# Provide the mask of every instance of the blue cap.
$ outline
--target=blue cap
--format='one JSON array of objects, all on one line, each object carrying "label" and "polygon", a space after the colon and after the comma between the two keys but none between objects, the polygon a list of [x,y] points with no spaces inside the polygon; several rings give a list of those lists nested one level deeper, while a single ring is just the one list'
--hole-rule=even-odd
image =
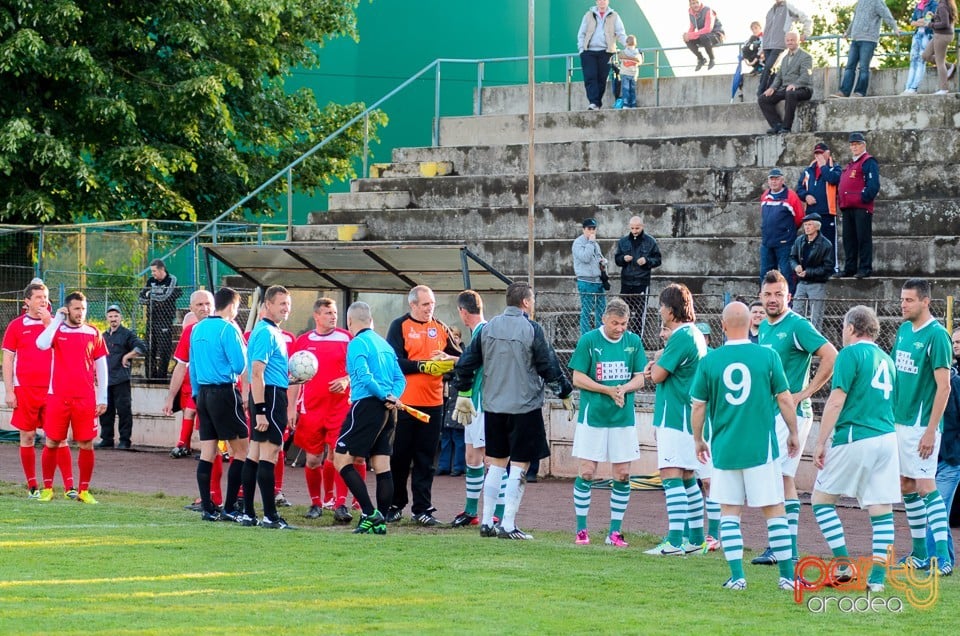
[{"label": "blue cap", "polygon": [[768,177],[783,177],[784,175],[781,169],[776,167],[771,169],[768,175]]}]

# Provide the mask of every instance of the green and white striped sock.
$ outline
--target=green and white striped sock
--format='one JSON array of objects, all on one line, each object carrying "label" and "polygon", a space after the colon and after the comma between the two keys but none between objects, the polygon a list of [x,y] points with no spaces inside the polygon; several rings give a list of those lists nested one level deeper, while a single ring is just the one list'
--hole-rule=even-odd
[{"label": "green and white striped sock", "polygon": [[873,530],[872,553],[874,563],[869,576],[868,583],[884,583],[887,569],[887,548],[894,543],[894,519],[893,512],[871,517],[871,522]]},{"label": "green and white striped sock", "polygon": [[629,481],[614,481],[612,487],[610,503],[611,519],[609,533],[621,531],[622,522],[629,503],[631,489]]},{"label": "green and white striped sock", "polygon": [[687,509],[688,515],[687,519],[690,535],[690,542],[695,545],[701,545],[704,541],[704,536],[703,532],[704,524],[704,502],[702,493],[696,479],[683,480],[687,503]]},{"label": "green and white striped sock", "polygon": [[947,512],[942,497],[938,491],[934,490],[926,495],[923,499],[926,511],[926,521],[933,535],[936,546],[936,555],[940,563],[949,562],[948,539],[949,528]]},{"label": "green and white striped sock", "polygon": [[592,482],[579,476],[574,480],[573,497],[577,526],[577,531],[586,530],[589,510],[591,502],[591,490]]},{"label": "green and white striped sock", "polygon": [[791,537],[792,559],[798,559],[797,541],[800,511],[801,505],[799,499],[786,499],[785,504],[786,518],[789,526]]},{"label": "green and white striped sock", "polygon": [[791,534],[788,521],[786,517],[774,517],[766,520],[768,532],[768,543],[777,561],[781,577],[789,578],[793,579],[792,544]]},{"label": "green and white striped sock", "polygon": [[662,480],[665,495],[668,523],[668,532],[667,539],[674,547],[680,547],[682,543],[684,524],[688,517],[688,504],[686,492],[681,479],[676,478]]},{"label": "green and white striped sock", "polygon": [[505,513],[505,497],[507,481],[507,473],[505,471],[501,480],[499,492],[496,501],[494,512],[494,517],[503,520]]},{"label": "green and white striped sock", "polygon": [[926,534],[927,512],[924,501],[916,491],[911,493],[905,493],[903,497],[905,509],[912,540],[912,555],[918,559],[925,560],[928,556],[926,546]]},{"label": "green and white striped sock", "polygon": [[731,571],[731,577],[736,580],[744,577],[743,564],[743,540],[740,527],[740,521],[739,517],[733,516],[722,516],[720,522],[720,538],[724,554]]},{"label": "green and white striped sock", "polygon": [[842,524],[837,515],[835,510],[835,506],[831,504],[814,504],[813,509],[814,515],[824,537],[832,551],[834,556],[838,557],[843,556],[848,556]]},{"label": "green and white striped sock", "polygon": [[482,464],[478,466],[473,466],[467,465],[466,474],[466,490],[465,511],[467,514],[476,516],[478,508],[478,504],[483,486],[484,474],[484,466]]},{"label": "green and white striped sock", "polygon": [[708,526],[707,534],[715,538],[719,538],[719,532],[721,513],[721,506],[717,503],[708,497],[707,496],[705,503]]}]

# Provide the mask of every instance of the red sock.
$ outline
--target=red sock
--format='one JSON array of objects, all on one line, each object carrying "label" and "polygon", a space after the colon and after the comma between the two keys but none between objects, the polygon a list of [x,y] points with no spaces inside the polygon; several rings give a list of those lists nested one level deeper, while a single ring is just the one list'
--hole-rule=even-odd
[{"label": "red sock", "polygon": [[57,463],[58,454],[57,450],[44,445],[41,454],[41,465],[43,484],[44,489],[52,489]]},{"label": "red sock", "polygon": [[322,468],[324,495],[324,502],[336,498],[335,506],[341,505],[345,502],[348,491],[347,486],[336,470],[331,460],[324,460]]},{"label": "red sock", "polygon": [[319,466],[314,468],[306,467],[304,471],[306,484],[312,506],[322,506],[323,502],[322,496],[323,472],[322,467]]},{"label": "red sock", "polygon": [[78,452],[79,488],[80,491],[88,490],[91,478],[93,473],[95,462],[95,455],[93,449],[85,449],[81,448]]},{"label": "red sock", "polygon": [[281,448],[279,452],[277,461],[275,464],[274,476],[275,480],[274,495],[278,494],[282,492],[283,481],[285,469],[285,453]]},{"label": "red sock", "polygon": [[27,483],[28,488],[31,490],[37,488],[36,467],[36,454],[33,446],[22,446],[19,448],[20,460]]},{"label": "red sock", "polygon": [[180,433],[177,445],[179,447],[190,449],[191,445],[191,439],[194,428],[194,419],[184,417],[182,420]]},{"label": "red sock", "polygon": [[223,464],[222,458],[218,452],[214,458],[211,474],[211,487],[210,494],[212,502],[217,506],[222,506],[223,498],[221,483],[223,472],[222,464]]},{"label": "red sock", "polygon": [[57,458],[56,462],[62,476],[65,490],[70,490],[74,489],[74,482],[72,468],[72,457],[70,449],[68,445],[64,444],[57,449]]}]

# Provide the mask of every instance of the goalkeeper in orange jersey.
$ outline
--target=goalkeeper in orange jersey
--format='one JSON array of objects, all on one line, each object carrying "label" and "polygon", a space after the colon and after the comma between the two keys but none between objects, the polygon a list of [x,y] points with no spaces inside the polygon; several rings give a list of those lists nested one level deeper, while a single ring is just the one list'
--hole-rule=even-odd
[{"label": "goalkeeper in orange jersey", "polygon": [[420,525],[430,527],[438,525],[438,520],[432,515],[436,510],[432,504],[432,486],[435,469],[434,461],[438,447],[443,416],[443,375],[451,371],[460,353],[446,325],[434,317],[436,302],[434,294],[428,286],[418,285],[408,293],[409,312],[393,321],[388,330],[386,339],[396,353],[406,380],[406,388],[400,398],[401,402],[429,414],[429,422],[423,423],[404,411],[398,413],[393,453],[390,464],[395,487],[392,505],[385,514],[387,522],[398,522],[408,501],[407,481],[409,476],[412,495],[411,511],[413,520]]}]

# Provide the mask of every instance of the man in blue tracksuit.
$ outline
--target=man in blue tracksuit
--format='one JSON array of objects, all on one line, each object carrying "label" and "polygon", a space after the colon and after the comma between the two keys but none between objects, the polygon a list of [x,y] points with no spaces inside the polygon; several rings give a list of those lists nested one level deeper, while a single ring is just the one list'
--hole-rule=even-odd
[{"label": "man in blue tracksuit", "polygon": [[779,168],[772,168],[768,176],[768,188],[761,197],[761,236],[760,259],[760,278],[761,284],[767,272],[777,268],[787,280],[790,294],[795,292],[796,278],[790,264],[790,252],[797,235],[797,230],[803,217],[802,203],[794,191],[784,186],[784,174]]}]

